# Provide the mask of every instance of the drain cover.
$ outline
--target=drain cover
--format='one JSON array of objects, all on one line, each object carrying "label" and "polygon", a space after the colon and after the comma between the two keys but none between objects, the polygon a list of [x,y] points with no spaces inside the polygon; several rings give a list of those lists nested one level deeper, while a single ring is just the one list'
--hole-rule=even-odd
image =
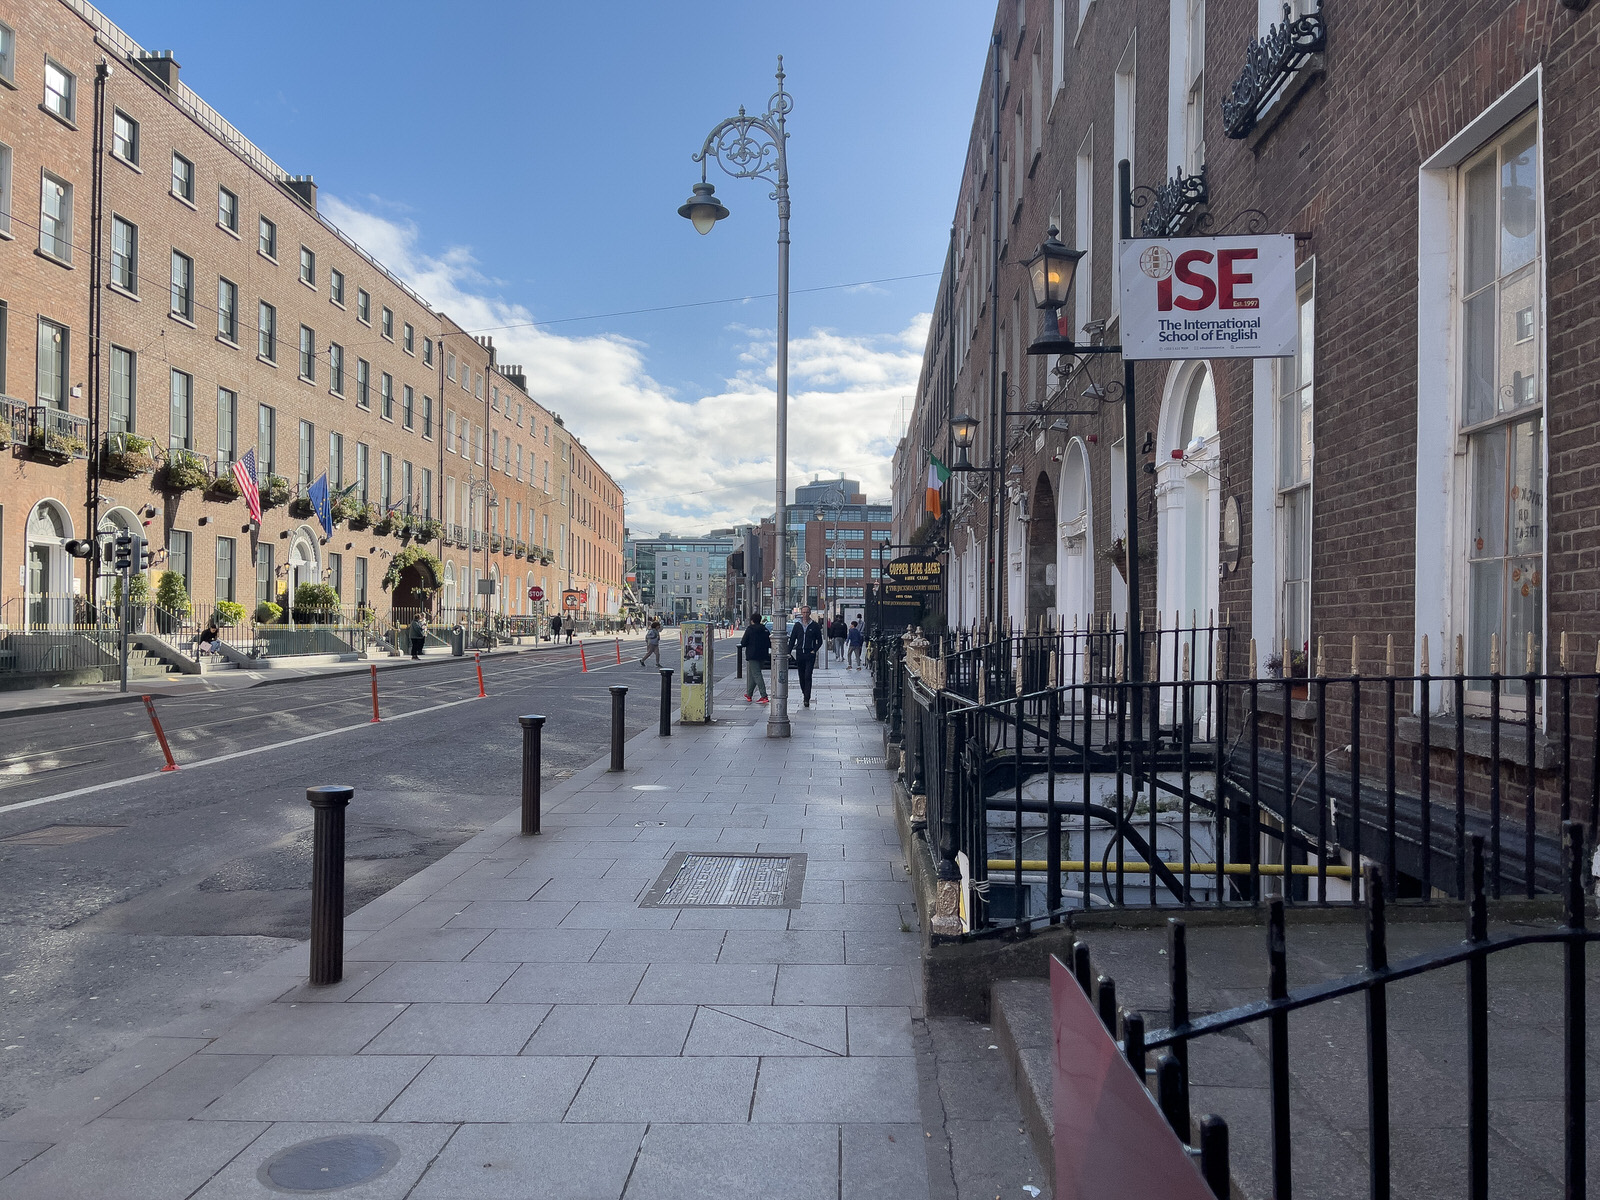
[{"label": "drain cover", "polygon": [[387,1172],[399,1158],[399,1146],[386,1138],[368,1135],[348,1135],[309,1140],[285,1148],[268,1159],[257,1172],[259,1182],[275,1191],[296,1194],[329,1192],[372,1180]]},{"label": "drain cover", "polygon": [[642,784],[632,786],[632,790],[644,792],[668,790],[665,785]]},{"label": "drain cover", "polygon": [[756,907],[799,908],[806,860],[805,854],[726,854],[710,852],[678,852],[669,859],[667,867],[641,903],[640,907]]},{"label": "drain cover", "polygon": [[855,764],[860,765],[884,765],[884,759],[882,755],[865,757],[861,756],[854,757]]},{"label": "drain cover", "polygon": [[40,846],[66,845],[90,839],[117,831],[121,827],[105,827],[82,825],[53,825],[0,839],[7,844]]}]

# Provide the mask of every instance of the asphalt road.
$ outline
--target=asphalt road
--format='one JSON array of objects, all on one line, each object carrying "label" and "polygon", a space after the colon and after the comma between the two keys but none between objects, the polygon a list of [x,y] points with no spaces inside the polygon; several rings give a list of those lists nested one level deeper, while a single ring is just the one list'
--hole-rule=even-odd
[{"label": "asphalt road", "polygon": [[[440,660],[379,674],[382,723],[372,724],[368,676],[347,674],[163,700],[157,706],[180,769],[168,774],[142,703],[0,719],[0,1017],[0,1116],[186,1011],[184,996],[246,971],[309,934],[311,823],[306,787],[340,782],[357,788],[347,814],[347,912],[393,887],[515,808],[520,799],[520,714],[544,713],[543,777],[547,784],[591,763],[610,746],[610,684],[628,683],[628,735],[655,725],[659,711],[659,672],[636,666],[640,644],[623,644],[624,664],[594,662],[582,673],[574,656],[544,651],[487,659],[483,666],[488,699],[478,699],[472,659]],[[676,667],[677,647],[664,639],[663,664]],[[717,663],[719,679],[734,666],[731,655]]]}]

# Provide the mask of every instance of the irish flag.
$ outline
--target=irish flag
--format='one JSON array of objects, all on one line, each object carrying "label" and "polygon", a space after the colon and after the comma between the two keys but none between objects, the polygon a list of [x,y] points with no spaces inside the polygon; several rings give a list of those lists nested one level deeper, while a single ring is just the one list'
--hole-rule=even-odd
[{"label": "irish flag", "polygon": [[936,456],[930,455],[928,467],[926,498],[926,511],[936,520],[942,516],[941,493],[942,486],[949,479],[950,471]]}]

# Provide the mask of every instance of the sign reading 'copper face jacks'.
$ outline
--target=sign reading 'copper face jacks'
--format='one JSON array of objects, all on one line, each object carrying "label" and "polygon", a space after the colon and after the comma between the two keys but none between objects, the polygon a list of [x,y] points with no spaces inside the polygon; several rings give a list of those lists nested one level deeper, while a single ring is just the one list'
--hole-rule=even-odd
[{"label": "sign reading 'copper face jacks'", "polygon": [[942,561],[935,558],[908,558],[892,560],[884,568],[885,600],[890,603],[916,601],[922,596],[940,594],[943,590]]},{"label": "sign reading 'copper face jacks'", "polygon": [[1298,312],[1295,285],[1295,242],[1292,234],[1205,238],[1136,239],[1120,243],[1121,341],[1127,360],[1284,357],[1295,353],[1298,346]]}]

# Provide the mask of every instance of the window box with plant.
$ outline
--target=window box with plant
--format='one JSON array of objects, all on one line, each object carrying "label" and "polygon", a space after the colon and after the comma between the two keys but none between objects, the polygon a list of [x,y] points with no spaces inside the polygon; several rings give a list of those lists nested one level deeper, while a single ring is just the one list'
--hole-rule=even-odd
[{"label": "window box with plant", "polygon": [[349,529],[354,532],[369,529],[375,522],[375,511],[372,505],[352,500],[349,517],[347,517]]},{"label": "window box with plant", "polygon": [[312,517],[314,511],[310,499],[305,497],[297,497],[289,502],[288,510],[291,517],[304,520]]},{"label": "window box with plant", "polygon": [[30,432],[28,443],[30,449],[41,457],[59,464],[87,456],[87,441],[71,427],[64,428],[53,425],[46,427],[35,425]]},{"label": "window box with plant", "polygon": [[501,536],[497,533],[491,533],[489,539],[489,545],[491,552],[500,552],[502,548],[502,541]]},{"label": "window box with plant", "polygon": [[269,475],[265,484],[260,489],[261,507],[265,509],[280,507],[288,503],[292,496],[291,490],[287,480],[279,476]]},{"label": "window box with plant", "polygon": [[372,526],[373,532],[379,536],[400,536],[400,520],[393,512],[385,512],[378,515]]},{"label": "window box with plant", "polygon": [[1265,667],[1268,675],[1274,678],[1287,680],[1287,687],[1292,699],[1305,700],[1308,696],[1308,647],[1291,651],[1287,672],[1282,653],[1277,651],[1266,660]]},{"label": "window box with plant", "polygon": [[104,467],[107,474],[115,478],[128,479],[151,474],[156,466],[153,440],[128,432],[119,432],[110,434],[107,440]]},{"label": "window box with plant", "polygon": [[240,499],[242,494],[236,479],[231,470],[219,474],[212,480],[206,494],[208,499],[222,503],[230,502]]},{"label": "window box with plant", "polygon": [[205,460],[202,456],[180,448],[169,451],[166,463],[162,471],[160,483],[163,491],[170,493],[179,493],[207,488],[213,482]]},{"label": "window box with plant", "polygon": [[341,495],[333,501],[330,507],[331,520],[336,524],[345,523],[350,523],[353,529],[355,516],[363,507],[359,501]]},{"label": "window box with plant", "polygon": [[427,518],[417,518],[413,524],[413,537],[419,541],[429,542],[443,539],[445,530],[443,522],[435,519]]}]

